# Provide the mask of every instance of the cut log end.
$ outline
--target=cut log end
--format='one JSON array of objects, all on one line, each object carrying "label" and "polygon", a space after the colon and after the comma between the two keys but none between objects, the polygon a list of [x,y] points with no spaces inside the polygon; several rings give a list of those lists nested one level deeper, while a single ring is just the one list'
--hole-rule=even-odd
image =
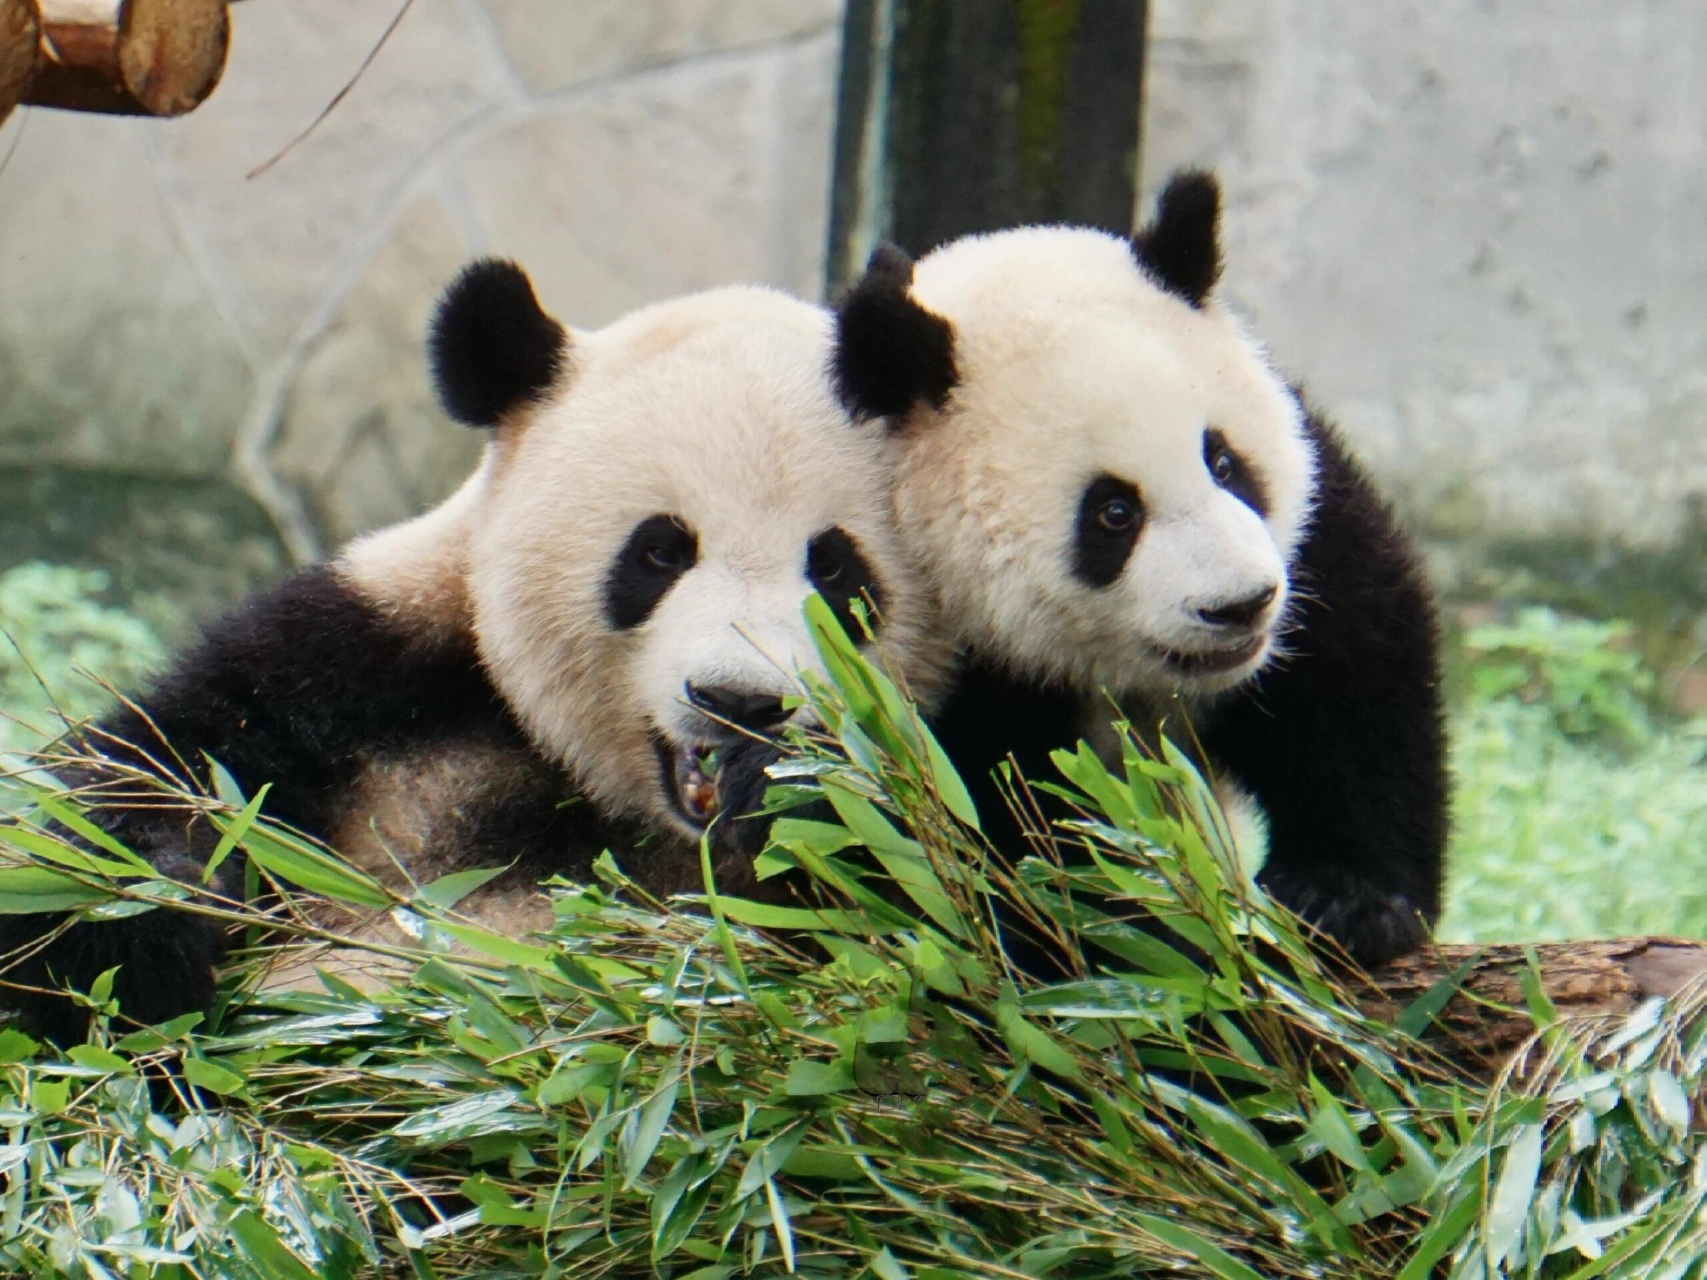
[{"label": "cut log end", "polygon": [[22,99],[35,71],[39,55],[40,29],[36,0],[0,0],[0,122],[4,122],[11,111]]},{"label": "cut log end", "polygon": [[1707,973],[1707,942],[1673,937],[1644,937],[1607,940],[1526,944],[1442,945],[1398,959],[1372,974],[1362,1003],[1367,1014],[1382,1021],[1394,1021],[1404,1009],[1468,965],[1459,989],[1436,1016],[1426,1036],[1447,1057],[1482,1076],[1499,1071],[1534,1032],[1524,987],[1532,952],[1541,990],[1562,1018],[1612,1017],[1628,1014],[1652,997],[1671,997]]},{"label": "cut log end", "polygon": [[225,65],[230,37],[226,0],[40,0],[44,59],[23,100],[30,104],[76,110],[163,117],[183,114],[201,103],[217,86]]},{"label": "cut log end", "polygon": [[124,84],[151,115],[180,115],[200,104],[215,88],[224,68],[229,45],[229,18],[224,0],[131,0],[131,19],[119,51],[119,67]]}]

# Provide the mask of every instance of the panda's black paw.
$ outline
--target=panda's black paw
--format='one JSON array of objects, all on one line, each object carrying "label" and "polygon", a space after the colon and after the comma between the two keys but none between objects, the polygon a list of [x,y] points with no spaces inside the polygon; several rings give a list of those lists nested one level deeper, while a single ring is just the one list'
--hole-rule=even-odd
[{"label": "panda's black paw", "polygon": [[781,758],[782,750],[768,742],[751,739],[744,739],[724,750],[716,779],[719,816],[709,834],[714,855],[720,860],[730,858],[749,861],[761,852],[768,841],[771,818],[758,812],[763,806],[766,791],[774,783],[766,772],[767,767]]},{"label": "panda's black paw", "polygon": [[1423,946],[1429,938],[1429,926],[1411,897],[1350,878],[1300,874],[1295,871],[1265,872],[1258,879],[1267,894],[1333,941],[1359,966],[1369,971]]}]

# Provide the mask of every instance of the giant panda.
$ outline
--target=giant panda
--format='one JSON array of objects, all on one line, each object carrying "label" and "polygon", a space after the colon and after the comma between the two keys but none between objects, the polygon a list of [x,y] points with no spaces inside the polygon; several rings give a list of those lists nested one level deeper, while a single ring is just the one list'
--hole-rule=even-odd
[{"label": "giant panda", "polygon": [[[751,867],[715,837],[745,810],[723,811],[711,757],[787,724],[800,672],[817,668],[801,609],[814,590],[843,616],[865,601],[882,658],[927,697],[947,657],[930,598],[892,533],[881,431],[853,429],[830,382],[832,320],[825,310],[762,287],[727,287],[647,307],[596,331],[570,332],[543,311],[520,268],[490,259],[471,265],[443,295],[429,339],[439,397],[452,417],[488,434],[482,463],[453,496],[424,515],[357,540],[340,555],[240,604],[145,691],[88,730],[60,771],[89,797],[106,828],[181,882],[195,884],[217,835],[205,820],[147,784],[164,776],[205,792],[211,756],[251,795],[268,784],[267,811],[385,877],[425,882],[460,866],[518,864],[483,915],[520,932],[516,903],[549,872],[584,878],[592,859],[609,847],[636,882],[658,895],[700,887],[700,839],[710,827],[720,888],[750,891]],[[0,916],[1,976],[30,1025],[60,1041],[82,1035],[87,1015],[56,989],[83,989],[113,965],[121,1015],[148,1024],[209,1006],[225,933],[201,915],[163,909],[58,931],[59,916]],[[239,898],[244,876],[232,858],[212,878],[209,895]]]},{"label": "giant panda", "polygon": [[[1377,493],[1327,421],[1307,409],[1213,293],[1220,272],[1218,183],[1205,172],[1181,172],[1165,186],[1153,222],[1130,240],[1086,228],[1030,227],[960,239],[911,262],[901,250],[884,245],[838,304],[837,387],[855,416],[888,421],[896,446],[894,500],[899,534],[926,573],[963,653],[957,687],[935,722],[942,743],[975,790],[988,828],[1004,810],[989,771],[1010,752],[1027,778],[1053,777],[1048,755],[1111,720],[1105,690],[1139,727],[1172,715],[1168,730],[1183,746],[1193,733],[1211,770],[1254,801],[1266,820],[1268,851],[1259,878],[1269,892],[1367,967],[1419,946],[1440,911],[1448,796],[1435,612],[1416,558]],[[1025,849],[1010,825],[1010,852]]]}]

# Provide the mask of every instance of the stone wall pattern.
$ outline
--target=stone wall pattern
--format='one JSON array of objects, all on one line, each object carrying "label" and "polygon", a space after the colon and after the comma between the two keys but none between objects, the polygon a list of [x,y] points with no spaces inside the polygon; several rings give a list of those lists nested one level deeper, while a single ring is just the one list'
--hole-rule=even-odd
[{"label": "stone wall pattern", "polygon": [[530,270],[547,306],[572,326],[596,326],[637,305],[693,288],[753,279],[816,295],[822,271],[839,23],[837,0],[436,0],[414,5],[352,91],[314,131],[261,173],[249,175],[316,117],[359,66],[396,11],[396,0],[264,0],[235,6],[232,57],[220,89],[194,114],[166,123],[21,110],[0,133],[0,305],[0,471],[61,468],[235,483],[258,501],[298,559],[431,504],[465,475],[480,441],[444,418],[432,399],[420,341],[435,296],[466,259],[489,252],[517,257]]},{"label": "stone wall pattern", "polygon": [[[234,484],[257,500],[298,558],[420,509],[454,485],[479,445],[434,406],[419,341],[434,296],[464,260],[480,252],[513,255],[529,266],[549,306],[571,325],[595,326],[642,302],[722,281],[760,280],[816,295],[823,261],[839,20],[838,0],[432,0],[414,6],[354,89],[319,127],[263,173],[247,176],[310,122],[354,72],[395,13],[395,0],[259,0],[234,7],[233,59],[219,91],[194,114],[167,124],[22,110],[0,132],[0,472],[52,467]],[[1707,143],[1707,28],[1692,6],[1641,0],[1618,6],[1461,0],[1152,0],[1143,163],[1146,195],[1180,162],[1217,166],[1228,193],[1228,290],[1289,373],[1306,381],[1416,524],[1454,546],[1549,538],[1655,548],[1707,544]]]},{"label": "stone wall pattern", "polygon": [[1228,189],[1228,288],[1287,372],[1306,381],[1414,519],[1445,539],[1493,542],[1546,538],[1647,550],[1707,539],[1707,129],[1707,25],[1698,6],[1643,0],[1617,5],[1481,0],[1328,0],[1152,0],[1144,175],[1150,194],[1176,163],[1214,164]]}]

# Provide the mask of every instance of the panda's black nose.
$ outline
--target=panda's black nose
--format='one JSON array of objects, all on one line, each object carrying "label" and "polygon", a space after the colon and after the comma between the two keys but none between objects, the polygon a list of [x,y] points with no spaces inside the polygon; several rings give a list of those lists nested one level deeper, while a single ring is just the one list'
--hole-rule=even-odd
[{"label": "panda's black nose", "polygon": [[769,731],[781,725],[789,716],[781,698],[772,694],[739,690],[724,686],[702,686],[689,682],[686,686],[686,696],[690,704],[718,720],[757,732]]},{"label": "panda's black nose", "polygon": [[1216,627],[1249,627],[1257,620],[1274,599],[1278,589],[1272,585],[1257,593],[1239,600],[1198,608],[1197,613],[1202,621]]}]

